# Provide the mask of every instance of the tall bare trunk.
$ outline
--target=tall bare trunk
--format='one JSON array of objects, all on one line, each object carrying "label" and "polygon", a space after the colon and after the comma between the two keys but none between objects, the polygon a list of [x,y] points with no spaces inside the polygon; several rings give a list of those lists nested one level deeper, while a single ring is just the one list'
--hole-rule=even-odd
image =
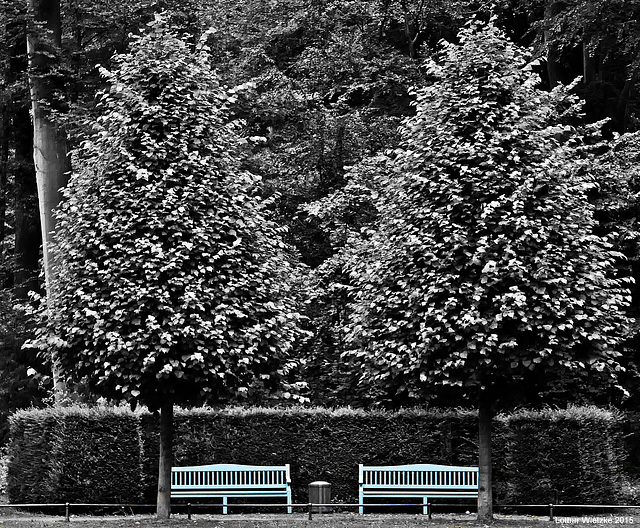
[{"label": "tall bare trunk", "polygon": [[[60,190],[67,182],[69,166],[66,137],[53,120],[51,108],[59,108],[54,95],[61,81],[55,72],[58,61],[61,38],[60,0],[30,0],[35,23],[27,38],[27,48],[29,60],[29,78],[33,123],[33,153],[38,193],[46,289],[49,311],[53,314],[55,302],[56,271],[52,261],[51,247],[55,223],[53,212],[61,200]],[[61,401],[66,395],[66,386],[61,376],[57,358],[53,356],[52,361],[54,381],[54,393],[57,401]]]},{"label": "tall bare trunk", "polygon": [[477,516],[479,521],[485,522],[493,520],[492,474],[491,426],[492,418],[492,402],[490,394],[487,390],[481,390],[479,396],[479,411],[478,415],[479,429],[479,480],[478,511]]},{"label": "tall bare trunk", "polygon": [[171,512],[171,470],[173,462],[173,402],[169,396],[165,396],[160,411],[160,444],[159,467],[157,504],[157,519],[169,519]]}]

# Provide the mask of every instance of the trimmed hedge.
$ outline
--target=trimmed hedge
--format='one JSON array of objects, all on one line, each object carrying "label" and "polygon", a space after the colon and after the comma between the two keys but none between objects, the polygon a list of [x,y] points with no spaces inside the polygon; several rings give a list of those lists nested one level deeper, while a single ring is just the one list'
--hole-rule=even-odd
[{"label": "trimmed hedge", "polygon": [[607,411],[593,407],[575,407],[564,411],[546,410],[540,412],[520,411],[505,417],[508,442],[504,467],[504,480],[508,483],[505,495],[504,502],[522,502],[525,497],[535,504],[557,503],[590,504],[617,503],[625,499],[621,496],[622,482],[622,469],[625,456],[623,440],[624,417],[621,413]]},{"label": "trimmed hedge", "polygon": [[56,409],[20,411],[10,419],[10,441],[7,492],[11,502],[54,503],[67,502],[123,502],[140,501],[144,495],[141,485],[142,461],[140,417],[122,409],[96,409],[81,407]]},{"label": "trimmed hedge", "polygon": [[10,459],[7,469],[7,492],[12,502],[25,502],[40,503],[51,502],[52,492],[49,479],[50,469],[54,462],[51,456],[52,432],[56,430],[56,420],[53,413],[33,411],[19,412],[10,419],[10,444],[9,455]]},{"label": "trimmed hedge", "polygon": [[[353,410],[236,408],[220,410],[198,409],[176,411],[174,449],[175,465],[193,465],[213,463],[268,464],[291,464],[294,502],[307,503],[309,482],[324,479],[332,484],[332,499],[337,502],[357,502],[357,463],[385,465],[424,462],[458,465],[477,465],[477,422],[475,412],[463,410],[406,410],[395,412]],[[158,445],[157,423],[151,414],[123,409],[74,407],[62,409],[20,411],[10,419],[11,442],[9,447],[8,490],[10,502],[154,502],[156,494]],[[623,415],[588,407],[536,412],[524,411],[498,417],[494,423],[494,500],[503,503],[615,503],[621,501]]]}]

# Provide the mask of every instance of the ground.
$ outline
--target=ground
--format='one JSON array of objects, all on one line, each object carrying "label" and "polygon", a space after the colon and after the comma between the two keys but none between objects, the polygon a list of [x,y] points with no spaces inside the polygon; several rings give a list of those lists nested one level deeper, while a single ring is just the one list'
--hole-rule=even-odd
[{"label": "ground", "polygon": [[[152,515],[103,516],[97,517],[72,515],[68,523],[63,516],[44,516],[5,511],[0,513],[0,528],[179,528],[183,527],[206,528],[417,528],[426,527],[433,528],[454,527],[485,528],[483,524],[475,521],[475,515],[463,514],[446,514],[434,515],[431,521],[424,515],[402,514],[387,515],[371,514],[361,515],[353,513],[317,514],[310,521],[307,514],[283,514],[211,515],[194,515],[190,521],[186,515],[173,515],[169,521],[159,521]],[[558,517],[552,522],[545,516],[508,515],[496,515],[492,528],[562,528],[566,526],[572,528],[580,528],[607,525],[620,525],[619,528],[633,528],[640,527],[640,512],[616,513],[612,515],[587,516],[581,514],[568,518]]]}]

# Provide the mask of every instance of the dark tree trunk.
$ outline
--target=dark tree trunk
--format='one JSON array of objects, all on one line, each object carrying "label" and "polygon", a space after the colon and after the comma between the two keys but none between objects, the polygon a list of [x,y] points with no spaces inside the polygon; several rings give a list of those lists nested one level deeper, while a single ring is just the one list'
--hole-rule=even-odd
[{"label": "dark tree trunk", "polygon": [[385,31],[386,31],[388,22],[390,18],[390,7],[393,0],[383,0],[382,3],[382,17],[381,15],[378,31],[378,39],[382,41],[384,37]]},{"label": "dark tree trunk", "polygon": [[492,475],[492,451],[491,447],[492,435],[491,431],[492,413],[492,402],[490,393],[486,390],[481,390],[479,396],[478,412],[479,434],[479,480],[478,511],[477,516],[479,521],[484,522],[493,521]]},{"label": "dark tree trunk", "polygon": [[160,411],[160,444],[159,467],[157,504],[157,519],[169,519],[171,512],[171,471],[173,463],[173,402],[169,396],[165,396]]},{"label": "dark tree trunk", "polygon": [[419,9],[416,13],[412,13],[408,6],[406,1],[402,1],[401,5],[403,9],[404,23],[405,34],[408,44],[410,58],[414,59],[418,59],[418,40],[420,36],[420,22],[422,7],[422,1]]},{"label": "dark tree trunk", "polygon": [[41,240],[41,233],[38,212],[37,190],[35,173],[33,165],[33,141],[29,111],[28,107],[21,107],[14,112],[15,160],[15,251],[14,292],[17,299],[24,300],[28,299],[28,291],[39,291],[38,274]]},{"label": "dark tree trunk", "polygon": [[633,69],[631,74],[625,83],[619,95],[616,107],[616,114],[615,119],[618,132],[623,133],[626,131],[628,125],[629,115],[629,110],[628,108],[631,97],[640,72],[640,57],[637,57],[632,66]]},{"label": "dark tree trunk", "polygon": [[585,85],[594,81],[597,80],[597,56],[592,56],[589,51],[589,47],[587,42],[583,42],[583,81]]},{"label": "dark tree trunk", "polygon": [[[9,111],[7,103],[3,103],[0,107],[0,241],[4,241],[5,235],[6,206],[7,204],[7,187],[9,159]],[[6,271],[6,264],[7,256],[2,254],[2,266]],[[8,276],[2,277],[2,288],[7,287],[6,283]],[[4,248],[4,244],[1,246]]]},{"label": "dark tree trunk", "polygon": [[546,65],[549,84],[551,89],[561,82],[561,77],[559,63],[559,53],[556,46],[554,33],[551,28],[554,18],[561,10],[560,2],[553,0],[547,0],[544,12],[544,41],[547,48]]},{"label": "dark tree trunk", "polygon": [[[33,161],[33,131],[30,113],[30,102],[28,97],[18,93],[11,102],[13,159],[12,174],[15,183],[14,194],[15,228],[14,271],[13,283],[15,298],[26,301],[29,291],[39,291],[38,275],[41,241],[42,243],[38,207],[36,178]],[[28,65],[25,47],[26,27],[22,18],[16,18],[16,22],[8,23],[7,34],[11,35],[12,40],[9,59],[9,84],[16,83],[27,70]]]}]

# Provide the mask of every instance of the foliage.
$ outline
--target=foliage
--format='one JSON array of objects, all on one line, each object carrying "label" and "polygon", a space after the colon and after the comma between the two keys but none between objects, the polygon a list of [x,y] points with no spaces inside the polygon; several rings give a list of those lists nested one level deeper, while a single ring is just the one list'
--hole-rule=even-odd
[{"label": "foliage", "polygon": [[617,277],[614,265],[620,255],[612,250],[610,241],[595,235],[594,209],[584,196],[588,164],[579,133],[567,121],[576,110],[576,101],[563,86],[548,92],[538,89],[525,52],[511,43],[493,24],[472,23],[459,34],[460,45],[444,43],[438,62],[429,66],[438,81],[416,91],[416,116],[408,118],[402,128],[403,141],[387,171],[380,174],[379,188],[388,189],[380,198],[378,231],[354,256],[348,267],[356,291],[353,312],[347,328],[354,360],[361,364],[362,378],[417,398],[427,395],[432,384],[459,387],[474,395],[477,388],[495,386],[508,392],[532,377],[564,370],[572,376],[616,376],[620,352],[615,350],[628,323],[623,313],[628,303],[627,277]]},{"label": "foliage", "polygon": [[624,253],[636,271],[640,261],[640,233],[638,227],[638,217],[640,213],[640,174],[637,163],[640,159],[640,136],[637,132],[619,136],[610,142],[605,153],[598,158],[592,178],[590,193],[596,206],[596,215],[604,231],[616,233],[615,243],[617,248]]},{"label": "foliage", "polygon": [[[317,2],[288,0],[269,4],[250,2],[239,4],[233,0],[219,2],[209,16],[215,29],[208,39],[212,54],[223,67],[219,73],[228,83],[249,82],[254,84],[255,97],[248,101],[241,94],[235,111],[247,118],[247,135],[252,148],[251,168],[264,177],[266,192],[275,196],[277,220],[289,228],[285,239],[298,249],[305,264],[316,269],[346,242],[346,234],[366,222],[369,212],[360,210],[361,201],[353,199],[340,218],[332,216],[354,193],[349,183],[355,173],[360,173],[359,185],[367,186],[368,158],[395,143],[400,116],[410,112],[408,86],[421,77],[417,64],[390,48],[378,2]],[[318,279],[312,275],[307,281],[311,295],[305,313],[316,336],[296,353],[304,359],[304,375],[313,387],[310,396],[326,403],[339,403],[349,391],[337,387],[344,371],[339,355],[341,297],[328,276]]]},{"label": "foliage", "polygon": [[211,68],[202,43],[194,52],[159,17],[143,35],[134,39],[131,53],[115,57],[116,70],[104,73],[111,87],[100,95],[101,116],[93,131],[74,155],[74,173],[58,216],[56,263],[60,276],[60,293],[53,301],[56,310],[39,345],[57,348],[64,371],[75,380],[88,379],[92,390],[106,397],[154,406],[168,394],[178,402],[213,400],[274,388],[284,373],[282,363],[299,334],[297,307],[290,280],[296,274],[293,257],[281,241],[281,230],[268,217],[267,204],[258,197],[260,180],[242,168],[243,146],[236,123],[228,122],[228,107],[235,99],[234,91],[224,88]]},{"label": "foliage", "polygon": [[556,1],[527,0],[514,5],[514,10],[529,19],[529,31],[536,31],[536,36],[532,43],[535,53],[546,60],[551,85],[557,80],[567,83],[578,77],[582,78],[577,92],[586,100],[585,110],[592,121],[607,118],[612,119],[606,127],[621,132],[637,130],[637,102],[631,94],[640,76],[640,26],[638,22],[640,3],[636,0],[578,0]]},{"label": "foliage", "polygon": [[312,400],[322,402],[327,405],[375,403],[377,399],[357,388],[358,368],[351,363],[343,360],[341,356],[347,349],[344,328],[348,318],[351,295],[351,282],[345,267],[353,256],[353,248],[359,245],[377,216],[376,199],[380,191],[376,186],[376,175],[385,168],[388,160],[383,154],[366,158],[348,169],[345,175],[345,184],[328,196],[304,206],[304,210],[309,217],[315,219],[328,238],[333,249],[334,254],[311,272],[314,287],[310,291],[310,317],[314,322],[315,338],[309,347],[304,375],[309,381]]},{"label": "foliage", "polygon": [[50,380],[49,376],[33,376],[34,371],[30,365],[37,365],[42,370],[42,366],[35,356],[28,351],[21,350],[21,346],[25,339],[33,335],[33,329],[23,310],[15,306],[16,300],[9,289],[0,290],[0,369],[3,373],[4,382],[0,388],[0,444],[6,444],[8,433],[8,416],[12,410],[40,405],[46,396]]},{"label": "foliage", "polygon": [[331,254],[331,246],[314,221],[301,210],[301,205],[325,196],[343,185],[348,167],[387,146],[395,133],[398,117],[408,110],[408,85],[420,76],[416,65],[390,48],[379,35],[376,2],[318,2],[289,0],[267,4],[259,2],[238,3],[232,0],[219,2],[208,18],[215,30],[208,39],[212,54],[222,66],[220,74],[230,84],[249,82],[255,83],[255,98],[239,106],[237,111],[247,118],[248,135],[252,145],[251,166],[264,177],[268,191],[280,194],[276,204],[280,220],[289,227],[288,240],[299,249],[306,264],[315,267]]},{"label": "foliage", "polygon": [[62,95],[70,111],[65,115],[57,114],[58,121],[63,124],[72,144],[79,142],[88,134],[87,127],[100,116],[96,104],[95,93],[105,87],[105,79],[100,73],[100,67],[111,68],[111,60],[115,55],[126,52],[133,35],[139,34],[156,13],[163,12],[174,25],[187,35],[190,41],[195,42],[206,29],[204,22],[209,4],[187,0],[154,0],[130,1],[100,0],[89,2],[78,0],[62,0],[61,4],[63,60],[60,73],[65,76],[65,89]]},{"label": "foliage", "polygon": [[[602,70],[608,72],[616,61],[622,61],[633,67],[637,67],[637,57],[640,41],[640,34],[637,16],[640,3],[636,0],[569,0],[558,3],[558,8],[550,19],[543,22],[553,34],[554,44],[562,51],[572,53],[576,47],[586,46],[586,53],[592,57],[596,57]],[[533,15],[540,12],[541,4],[539,0],[524,2],[523,7]]]},{"label": "foliage", "polygon": [[593,168],[593,179],[589,192],[596,207],[596,216],[603,231],[614,233],[614,247],[623,253],[627,260],[620,267],[632,275],[636,282],[630,285],[634,301],[630,310],[633,320],[633,330],[629,340],[630,353],[623,358],[626,371],[622,376],[623,383],[631,394],[631,398],[623,403],[624,408],[631,409],[636,407],[637,403],[635,396],[637,392],[635,388],[640,377],[638,370],[640,359],[638,355],[638,289],[637,282],[640,277],[640,230],[638,224],[640,213],[640,174],[638,170],[638,162],[640,158],[640,135],[635,132],[619,136],[609,143],[607,151],[598,158]]}]

